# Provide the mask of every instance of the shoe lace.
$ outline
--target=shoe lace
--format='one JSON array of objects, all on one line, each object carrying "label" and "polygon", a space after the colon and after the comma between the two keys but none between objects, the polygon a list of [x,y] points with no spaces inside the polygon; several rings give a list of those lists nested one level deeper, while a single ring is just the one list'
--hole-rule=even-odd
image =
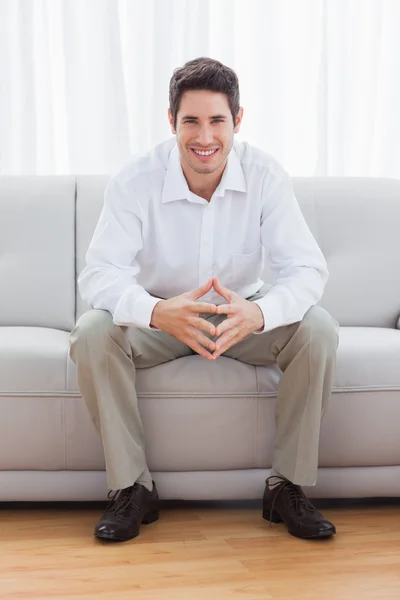
[{"label": "shoe lace", "polygon": [[285,489],[287,489],[289,494],[290,502],[285,508],[284,511],[285,512],[294,505],[296,512],[302,504],[312,512],[316,512],[317,510],[306,496],[300,486],[294,484],[285,478],[273,475],[266,480],[266,484],[269,485],[269,480],[275,480],[276,483],[271,485],[271,491],[274,492],[270,512],[270,526],[272,526],[272,516],[276,500],[279,494]]},{"label": "shoe lace", "polygon": [[122,489],[124,490],[111,491],[107,494],[110,501],[106,508],[105,515],[110,516],[112,515],[122,517],[125,510],[129,507],[138,512],[140,509],[138,504],[136,500],[136,486],[131,486],[133,487]]}]

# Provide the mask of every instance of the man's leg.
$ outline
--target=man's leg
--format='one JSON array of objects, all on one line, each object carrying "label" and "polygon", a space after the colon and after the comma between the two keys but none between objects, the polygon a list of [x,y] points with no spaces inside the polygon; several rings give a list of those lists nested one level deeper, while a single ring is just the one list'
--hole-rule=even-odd
[{"label": "man's leg", "polygon": [[151,367],[193,353],[190,348],[175,338],[164,333],[145,329],[122,327],[115,325],[110,313],[104,310],[92,309],[81,316],[70,335],[70,355],[76,365],[78,386],[94,423],[102,439],[105,457],[108,485],[111,490],[118,490],[133,485],[147,468],[145,453],[145,442],[142,422],[139,412],[135,386],[136,376],[136,367]]},{"label": "man's leg", "polygon": [[[320,422],[331,394],[337,354],[339,325],[324,308],[313,306],[306,314],[301,322],[277,328],[262,334],[251,334],[227,350],[223,355],[254,365],[268,365],[276,361],[282,371],[277,397],[277,434],[272,467],[275,472],[294,484],[311,486],[315,485],[317,477]],[[248,300],[253,301],[264,295],[270,287],[266,287]]]},{"label": "man's leg", "polygon": [[[112,490],[123,490],[124,494],[119,494],[121,502],[137,481],[142,486],[135,486],[135,493],[140,492],[141,497],[146,497],[143,486],[151,493],[152,487],[152,480],[146,464],[144,430],[139,412],[135,386],[136,376],[136,368],[153,366],[194,353],[190,348],[178,340],[162,332],[114,325],[111,313],[103,310],[91,309],[81,316],[70,335],[70,356],[76,365],[78,386],[94,423],[102,439],[105,458],[108,487]],[[109,517],[107,523],[107,535],[101,535],[112,539],[128,539],[138,534],[134,525],[135,515],[128,509],[127,520],[122,531],[110,533]],[[154,505],[153,499],[147,494],[149,498],[148,504]]]}]

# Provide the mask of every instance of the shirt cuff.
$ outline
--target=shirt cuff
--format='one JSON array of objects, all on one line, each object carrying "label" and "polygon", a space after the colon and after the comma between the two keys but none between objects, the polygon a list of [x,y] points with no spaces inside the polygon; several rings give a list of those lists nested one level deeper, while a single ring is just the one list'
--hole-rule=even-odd
[{"label": "shirt cuff", "polygon": [[150,324],[154,308],[162,299],[151,296],[144,295],[144,296],[138,298],[137,302],[135,304],[135,319],[138,323],[138,327],[148,328],[157,331],[161,331]]},{"label": "shirt cuff", "polygon": [[263,333],[271,330],[281,326],[284,324],[282,312],[280,306],[281,301],[276,297],[274,297],[270,292],[263,297],[259,299],[254,301],[260,308],[263,314],[264,320],[264,329],[255,331],[254,334],[259,335]]},{"label": "shirt cuff", "polygon": [[157,331],[161,331],[150,324],[154,308],[161,300],[161,298],[154,297],[146,293],[138,297],[133,304],[132,316],[130,322],[122,322],[114,317],[114,324],[119,325],[132,326],[140,328],[145,328]]}]

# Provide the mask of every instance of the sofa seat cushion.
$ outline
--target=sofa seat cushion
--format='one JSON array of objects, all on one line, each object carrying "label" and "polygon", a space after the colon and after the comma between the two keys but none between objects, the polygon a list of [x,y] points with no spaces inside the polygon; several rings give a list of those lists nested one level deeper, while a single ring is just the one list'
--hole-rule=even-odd
[{"label": "sofa seat cushion", "polygon": [[50,328],[34,327],[2,326],[0,330],[0,391],[2,395],[10,393],[24,393],[36,395],[60,393],[65,394],[70,376],[69,372],[71,366],[69,356],[69,332]]},{"label": "sofa seat cushion", "polygon": [[395,329],[372,327],[341,327],[340,332],[340,339],[337,357],[337,364],[334,388],[338,392],[344,391],[383,390],[400,390],[400,330]]},{"label": "sofa seat cushion", "polygon": [[[254,394],[260,396],[276,396],[281,371],[274,362],[266,367],[257,367],[222,357],[217,362],[210,362],[198,356],[190,356],[152,368],[138,370],[137,387],[139,394],[143,396],[154,396],[193,397],[208,396],[211,401],[218,396],[233,397],[237,394],[248,397]],[[337,365],[333,391],[381,390],[400,389],[400,330],[384,328],[364,327],[341,327],[337,357]]]},{"label": "sofa seat cushion", "polygon": [[[267,367],[257,367],[222,357],[217,362],[209,362],[199,356],[191,356],[155,367],[137,370],[137,389],[140,396],[184,397],[205,395],[210,397],[259,394],[275,396],[281,373],[277,365],[273,363]],[[78,392],[75,367],[69,356],[69,333],[61,330],[37,327],[4,327],[0,328],[0,390],[3,395],[8,392],[53,393]],[[334,390],[400,389],[400,330],[394,329],[362,327],[341,327]]]},{"label": "sofa seat cushion", "polygon": [[[281,372],[275,363],[267,367],[256,367],[223,357],[214,363],[197,356],[183,358],[151,368],[137,370],[137,387],[147,446],[146,451],[150,468],[159,471],[197,471],[261,468],[271,466],[275,432],[275,396]],[[77,388],[75,366],[68,356],[69,336],[66,332],[48,329],[0,327],[0,469],[105,469],[101,443]],[[322,427],[320,465],[330,467],[398,464],[399,449],[398,422],[400,414],[400,331],[375,328],[341,328],[333,398]]]},{"label": "sofa seat cushion", "polygon": [[[256,367],[222,357],[214,363],[193,355],[152,368],[138,370],[137,383],[143,420],[149,442],[147,446],[149,462],[157,470],[175,469],[181,470],[266,467],[271,465],[275,433],[275,399],[281,373],[276,364],[265,367]],[[395,464],[398,453],[393,437],[398,429],[397,421],[393,421],[384,407],[393,405],[398,397],[398,415],[400,419],[400,331],[383,328],[350,328],[341,328],[333,395],[323,426],[321,441],[321,462],[324,466],[378,464]],[[364,411],[371,417],[366,428],[359,425]],[[382,429],[387,431],[387,444],[378,444]],[[377,443],[372,445],[368,442],[376,439]]]}]

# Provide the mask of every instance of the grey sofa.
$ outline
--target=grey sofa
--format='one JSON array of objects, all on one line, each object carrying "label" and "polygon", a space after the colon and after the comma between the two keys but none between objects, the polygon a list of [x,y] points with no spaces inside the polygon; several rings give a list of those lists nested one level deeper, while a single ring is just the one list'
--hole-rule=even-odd
[{"label": "grey sofa", "polygon": [[[88,308],[77,295],[76,276],[83,269],[86,250],[100,213],[107,177],[0,177],[0,501],[65,500],[104,500],[107,492],[102,445],[77,388],[75,367],[69,357],[69,334],[79,316]],[[400,492],[400,180],[345,178],[294,178],[294,185],[303,213],[327,259],[331,276],[321,303],[340,322],[341,328],[335,384],[330,406],[322,425],[318,485],[306,492],[315,497],[399,496]],[[194,355],[138,372],[139,402],[146,432],[148,461],[163,499],[260,499],[271,463],[275,429],[274,419],[276,388],[280,377],[279,368],[253,367],[221,356],[214,364]]]}]

